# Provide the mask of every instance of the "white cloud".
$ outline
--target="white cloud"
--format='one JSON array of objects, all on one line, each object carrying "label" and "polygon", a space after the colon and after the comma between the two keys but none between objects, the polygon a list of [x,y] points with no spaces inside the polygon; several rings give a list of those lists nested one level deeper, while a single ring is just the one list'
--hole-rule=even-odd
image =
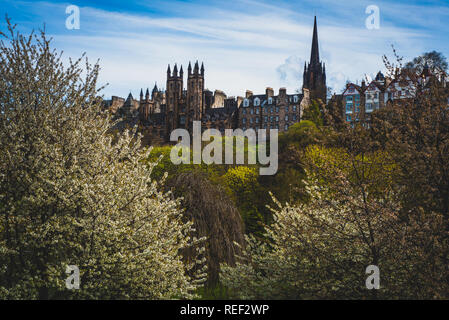
[{"label": "white cloud", "polygon": [[[304,62],[309,60],[312,31],[313,17],[304,13],[300,13],[286,6],[278,6],[250,1],[240,1],[241,4],[251,5],[253,10],[242,11],[207,8],[203,5],[196,8],[203,10],[203,14],[190,15],[186,14],[182,17],[153,17],[126,13],[110,12],[89,7],[81,7],[81,32],[54,32],[55,45],[71,56],[78,56],[85,50],[91,59],[101,58],[101,81],[111,83],[105,91],[105,96],[116,95],[126,96],[130,90],[136,96],[142,87],[152,87],[156,80],[161,88],[165,86],[167,64],[183,63],[185,71],[189,60],[204,61],[206,72],[206,86],[212,89],[220,89],[231,95],[243,95],[247,88],[256,93],[263,92],[267,85],[275,89],[285,85],[290,93],[301,86]],[[318,16],[318,22],[321,57],[326,64],[328,85],[339,92],[348,79],[355,81],[367,74],[374,74],[382,68],[382,55],[391,52],[390,44],[394,44],[398,50],[411,57],[431,48],[426,47],[427,33],[415,29],[399,28],[388,22],[382,24],[380,30],[366,30],[364,26],[363,11],[359,28],[327,14],[323,19]],[[62,6],[46,3],[46,13],[51,20],[52,12],[60,12]],[[350,9],[347,5],[340,5],[336,10],[343,13]],[[392,13],[400,10],[401,6],[392,4]],[[413,16],[414,21],[418,21],[419,17]]]}]

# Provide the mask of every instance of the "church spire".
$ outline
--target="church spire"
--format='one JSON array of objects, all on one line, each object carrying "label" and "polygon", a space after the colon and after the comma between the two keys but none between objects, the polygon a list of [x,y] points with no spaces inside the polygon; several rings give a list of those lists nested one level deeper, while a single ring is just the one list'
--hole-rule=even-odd
[{"label": "church spire", "polygon": [[317,23],[317,19],[315,15],[314,22],[312,42],[311,55],[309,64],[305,66],[303,77],[303,87],[309,90],[311,99],[321,99],[325,103],[326,101],[327,93],[325,64],[320,62],[319,49],[318,36]]},{"label": "church spire", "polygon": [[313,34],[312,45],[310,62],[312,66],[318,66],[320,61],[319,56],[318,35],[317,26],[317,20],[315,15],[314,24]]}]

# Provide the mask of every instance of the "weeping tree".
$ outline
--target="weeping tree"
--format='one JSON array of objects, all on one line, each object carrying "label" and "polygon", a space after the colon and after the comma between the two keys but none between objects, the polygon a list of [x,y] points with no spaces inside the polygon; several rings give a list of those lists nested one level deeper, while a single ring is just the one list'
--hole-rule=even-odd
[{"label": "weeping tree", "polygon": [[[233,202],[226,194],[225,190],[218,185],[214,184],[208,179],[206,175],[198,170],[190,172],[180,173],[167,182],[167,186],[173,189],[175,196],[182,197],[182,205],[185,209],[185,215],[187,219],[193,221],[193,225],[195,229],[195,236],[199,239],[206,238],[204,256],[207,262],[207,288],[213,288],[218,284],[220,267],[221,262],[230,265],[235,265],[236,259],[241,252],[240,248],[244,246],[244,229],[242,220],[239,212]],[[189,249],[184,251],[184,255],[187,261],[196,256],[195,250]]]},{"label": "weeping tree", "polygon": [[[126,131],[113,138],[109,133],[113,124],[108,114],[102,111],[97,84],[99,64],[91,64],[83,57],[63,63],[62,54],[53,49],[44,31],[27,36],[21,35],[7,18],[7,30],[1,33],[0,56],[0,298],[7,299],[97,299],[116,299],[137,298],[152,299],[190,297],[204,279],[204,271],[198,256],[201,252],[201,244],[191,236],[192,224],[184,219],[179,208],[179,201],[161,190],[162,181],[156,181],[149,178],[154,164],[148,165],[142,161],[148,157],[149,150],[140,148],[140,137]],[[80,272],[80,289],[66,289],[67,265],[76,265]],[[191,247],[196,248],[188,264],[182,259],[181,251]]]}]

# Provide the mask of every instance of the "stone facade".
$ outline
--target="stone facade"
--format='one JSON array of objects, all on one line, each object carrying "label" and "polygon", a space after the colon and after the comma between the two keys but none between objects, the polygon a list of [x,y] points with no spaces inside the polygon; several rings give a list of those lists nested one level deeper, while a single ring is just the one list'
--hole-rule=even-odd
[{"label": "stone facade", "polygon": [[281,132],[286,131],[293,124],[300,121],[304,108],[310,104],[310,98],[319,98],[326,102],[326,78],[324,64],[319,61],[317,26],[315,17],[312,45],[311,60],[304,72],[302,92],[288,94],[285,88],[280,88],[278,95],[274,95],[274,89],[266,88],[265,94],[254,94],[248,89],[244,97],[229,97],[221,90],[212,91],[205,89],[205,71],[204,64],[196,62],[193,68],[189,62],[187,70],[187,83],[184,89],[184,74],[183,67],[175,64],[173,70],[168,66],[167,71],[166,90],[161,90],[155,85],[150,96],[149,88],[144,94],[142,89],[139,100],[134,99],[130,93],[126,100],[115,96],[110,100],[105,101],[105,106],[120,120],[117,125],[118,129],[137,126],[144,137],[143,144],[162,144],[170,142],[170,133],[177,128],[183,128],[192,132],[193,121],[201,121],[203,131],[210,128],[217,129],[223,133],[225,129],[247,129],[264,130],[277,129]]}]

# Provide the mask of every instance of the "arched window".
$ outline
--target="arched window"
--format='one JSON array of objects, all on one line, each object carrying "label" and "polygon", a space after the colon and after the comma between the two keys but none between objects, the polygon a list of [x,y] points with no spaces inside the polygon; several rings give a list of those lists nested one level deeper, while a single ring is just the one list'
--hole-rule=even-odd
[{"label": "arched window", "polygon": [[248,99],[244,99],[243,103],[243,107],[248,107],[249,105],[249,100]]},{"label": "arched window", "polygon": [[273,101],[272,97],[269,97],[268,100],[268,104],[270,104],[270,106],[273,102]]},{"label": "arched window", "polygon": [[259,106],[260,104],[260,99],[259,98],[255,98],[254,101],[254,106]]},{"label": "arched window", "polygon": [[298,101],[298,96],[295,95],[293,100],[296,104]]}]

